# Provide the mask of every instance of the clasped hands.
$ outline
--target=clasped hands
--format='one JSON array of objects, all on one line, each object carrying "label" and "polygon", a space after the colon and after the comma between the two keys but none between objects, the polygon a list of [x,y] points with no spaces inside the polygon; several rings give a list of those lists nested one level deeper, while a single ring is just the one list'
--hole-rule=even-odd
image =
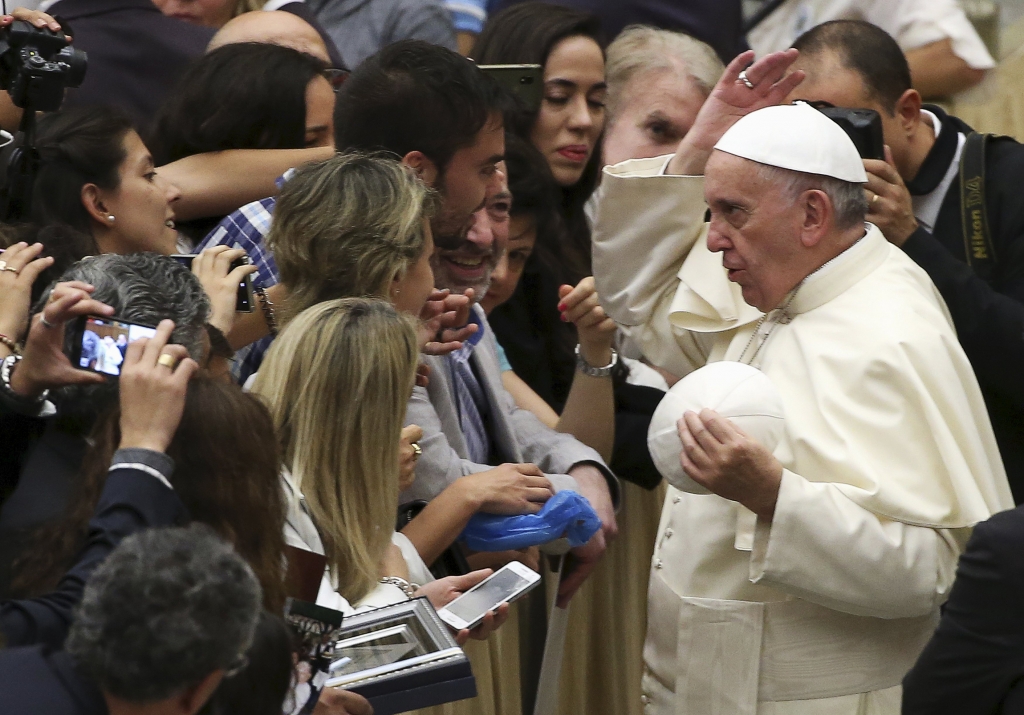
[{"label": "clasped hands", "polygon": [[685,413],[677,423],[678,433],[683,445],[679,460],[684,472],[695,482],[722,497],[741,504],[768,522],[773,518],[784,468],[767,448],[741,431],[734,423],[709,409],[704,409],[699,414],[691,411]]}]

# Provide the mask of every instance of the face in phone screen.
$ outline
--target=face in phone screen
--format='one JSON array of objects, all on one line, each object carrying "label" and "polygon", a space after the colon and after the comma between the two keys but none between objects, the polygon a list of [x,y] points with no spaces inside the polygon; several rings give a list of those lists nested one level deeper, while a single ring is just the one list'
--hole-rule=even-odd
[{"label": "face in phone screen", "polygon": [[468,592],[446,607],[449,612],[469,623],[473,622],[495,608],[497,604],[509,598],[519,590],[530,583],[509,568],[500,572],[479,587]]},{"label": "face in phone screen", "polygon": [[156,330],[152,328],[120,321],[95,318],[89,317],[86,321],[82,337],[79,367],[114,376],[119,376],[121,364],[124,360],[128,344],[142,338],[154,337]]}]

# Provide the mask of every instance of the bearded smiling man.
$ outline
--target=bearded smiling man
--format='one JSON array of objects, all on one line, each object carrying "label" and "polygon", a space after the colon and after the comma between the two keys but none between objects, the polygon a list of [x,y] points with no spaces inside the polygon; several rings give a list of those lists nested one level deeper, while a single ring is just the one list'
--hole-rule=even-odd
[{"label": "bearded smiling man", "polygon": [[527,410],[519,409],[502,385],[495,340],[482,309],[474,303],[487,293],[491,275],[507,245],[510,198],[503,171],[499,171],[501,181],[489,186],[484,207],[474,214],[473,223],[462,239],[451,235],[435,238],[435,250],[431,263],[437,289],[450,289],[453,294],[471,289],[474,302],[470,312],[470,325],[478,326],[459,349],[446,356],[428,356],[423,360],[431,367],[428,386],[416,387],[407,409],[406,424],[416,424],[424,430],[414,484],[400,496],[403,503],[421,499],[429,501],[461,476],[483,472],[513,488],[528,484],[531,477],[547,476],[557,491],[568,488],[585,496],[602,520],[602,529],[585,545],[574,550],[575,565],[563,580],[558,597],[564,606],[588,576],[617,530],[613,505],[618,499],[618,482],[597,452],[568,435],[549,429]]},{"label": "bearded smiling man", "polygon": [[605,169],[594,234],[594,274],[607,312],[624,326],[653,364],[682,376],[712,361],[737,361],[760,369],[780,392],[785,420],[779,444],[772,452],[713,410],[685,413],[678,426],[682,470],[704,493],[669,488],[651,569],[643,696],[647,715],[720,712],[735,715],[898,715],[901,680],[929,639],[952,582],[957,560],[973,525],[1013,504],[981,393],[940,296],[925,272],[866,221],[865,168],[852,142],[835,123],[806,104],[775,106],[802,82],[803,72],[786,73],[799,54],[793,50],[767,56],[741,72],[754,56],[746,52],[730,64],[674,155],[629,161]]}]

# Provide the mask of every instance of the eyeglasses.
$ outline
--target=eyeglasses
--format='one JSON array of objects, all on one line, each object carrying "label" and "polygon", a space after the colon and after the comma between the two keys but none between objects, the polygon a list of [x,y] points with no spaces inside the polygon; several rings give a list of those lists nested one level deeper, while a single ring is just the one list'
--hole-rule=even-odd
[{"label": "eyeglasses", "polygon": [[337,92],[352,73],[348,69],[332,68],[328,68],[323,71],[323,75],[328,81],[335,92]]}]

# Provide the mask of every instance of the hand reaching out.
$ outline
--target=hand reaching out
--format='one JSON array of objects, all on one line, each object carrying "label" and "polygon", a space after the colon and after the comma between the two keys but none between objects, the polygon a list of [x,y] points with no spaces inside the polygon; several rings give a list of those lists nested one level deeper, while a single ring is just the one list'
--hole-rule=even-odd
[{"label": "hand reaching out", "polygon": [[536,465],[526,464],[506,463],[492,469],[462,477],[454,483],[466,492],[466,499],[477,507],[475,511],[494,514],[513,515],[536,513],[540,511],[544,503],[554,495],[554,489],[550,481]]},{"label": "hand reaching out", "polygon": [[400,491],[404,491],[410,487],[415,479],[416,464],[421,453],[418,442],[423,436],[423,429],[416,425],[410,425],[403,428],[401,434],[399,451],[400,471],[399,485]]},{"label": "hand reaching out", "polygon": [[[426,596],[436,610],[442,608],[494,573],[489,569],[483,569],[460,576],[454,576],[436,580],[423,586],[415,595]],[[509,609],[508,604],[503,604],[485,616],[483,621],[471,630],[461,630],[456,635],[456,640],[461,646],[470,638],[484,640],[507,620]]]},{"label": "hand reaching out", "polygon": [[209,323],[226,335],[230,333],[235,321],[238,289],[245,276],[257,273],[257,268],[252,265],[244,265],[231,269],[231,263],[247,254],[243,249],[219,245],[205,249],[193,259],[192,271],[199,280],[210,299],[211,305]]},{"label": "hand reaching out", "polygon": [[28,326],[32,287],[41,272],[50,267],[55,259],[51,257],[38,258],[44,247],[40,242],[30,245],[20,242],[11,246],[0,254],[3,267],[0,271],[0,293],[3,297],[0,307],[0,334],[18,342]]},{"label": "hand reaching out", "polygon": [[58,283],[50,294],[49,301],[42,312],[34,317],[25,343],[24,357],[11,376],[11,388],[15,393],[28,398],[37,398],[44,390],[75,384],[100,384],[106,380],[103,376],[93,372],[76,369],[64,353],[65,323],[79,316],[89,315],[110,316],[114,313],[113,308],[90,298],[94,286],[78,282]]},{"label": "hand reaching out", "polygon": [[[666,172],[675,175],[702,175],[705,164],[714,146],[730,127],[744,116],[762,108],[779,104],[804,80],[804,71],[787,72],[799,55],[797,50],[789,49],[784,51],[771,53],[754,62],[754,51],[743,52],[730,62],[698,114],[693,126],[681,143]],[[750,88],[741,78],[741,71],[750,83]]]},{"label": "hand reaching out", "polygon": [[474,293],[472,289],[467,289],[464,294],[452,294],[446,289],[434,291],[428,299],[420,315],[421,322],[420,337],[421,349],[425,354],[439,356],[448,354],[462,347],[462,342],[477,332],[478,328],[475,324],[469,324],[470,310]]},{"label": "hand reaching out", "polygon": [[162,320],[153,338],[138,340],[129,344],[121,367],[120,384],[121,426],[121,448],[139,447],[162,452],[166,450],[178,427],[184,408],[188,382],[198,369],[198,364],[189,357],[186,347],[167,343],[174,328],[173,320]]},{"label": "hand reaching out", "polygon": [[603,366],[610,363],[612,346],[617,328],[616,324],[605,312],[600,304],[593,277],[585,277],[575,288],[566,284],[559,288],[559,296],[561,301],[558,306],[563,321],[571,321],[577,326],[581,355],[590,365]]}]

